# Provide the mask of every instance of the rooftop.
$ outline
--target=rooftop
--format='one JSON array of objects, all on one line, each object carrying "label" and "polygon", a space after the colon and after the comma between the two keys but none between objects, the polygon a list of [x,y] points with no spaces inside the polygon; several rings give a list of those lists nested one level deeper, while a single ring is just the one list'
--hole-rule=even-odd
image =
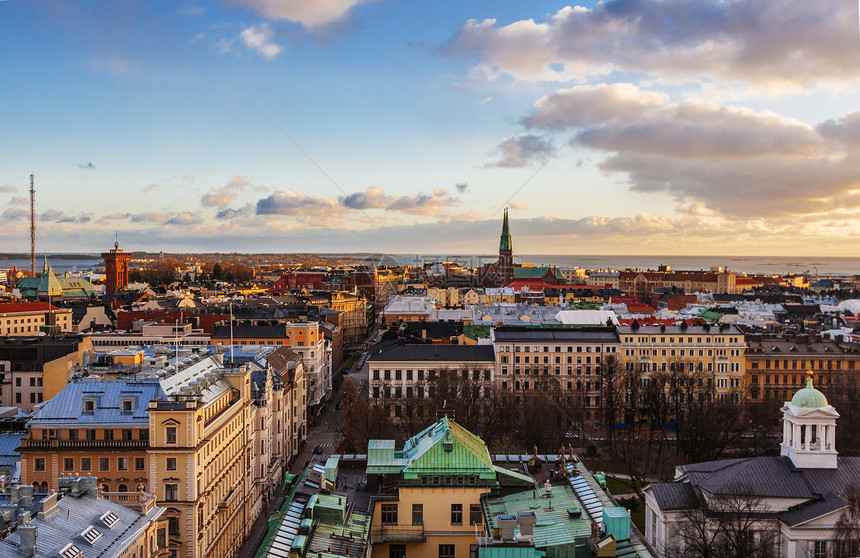
[{"label": "rooftop", "polygon": [[494,362],[494,354],[493,347],[489,345],[444,345],[411,344],[407,345],[393,345],[369,356],[367,360],[371,362],[393,362],[410,361],[427,362],[425,361],[456,363],[481,362]]}]

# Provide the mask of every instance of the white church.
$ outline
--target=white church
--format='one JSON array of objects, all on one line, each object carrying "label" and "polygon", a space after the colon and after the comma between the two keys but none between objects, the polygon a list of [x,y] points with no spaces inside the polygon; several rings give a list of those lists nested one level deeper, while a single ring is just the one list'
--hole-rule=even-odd
[{"label": "white church", "polygon": [[[645,537],[659,556],[678,555],[685,537],[679,535],[693,517],[717,517],[716,508],[733,498],[737,501],[742,498],[755,509],[752,535],[763,556],[794,558],[844,558],[860,556],[860,548],[847,548],[837,540],[836,523],[849,512],[848,487],[855,482],[860,488],[860,457],[839,457],[835,445],[835,432],[838,413],[821,392],[814,388],[810,376],[805,387],[799,390],[783,407],[783,437],[780,456],[713,461],[677,467],[674,482],[652,484],[645,488],[646,518]],[[708,519],[708,526],[715,525],[714,520]]]}]

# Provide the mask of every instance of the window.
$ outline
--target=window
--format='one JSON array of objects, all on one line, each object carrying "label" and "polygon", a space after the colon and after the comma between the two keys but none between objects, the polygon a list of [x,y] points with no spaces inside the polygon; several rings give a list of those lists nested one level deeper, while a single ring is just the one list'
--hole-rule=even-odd
[{"label": "window", "polygon": [[177,444],[177,431],[176,427],[166,427],[166,443],[171,444]]},{"label": "window", "polygon": [[35,458],[34,461],[34,470],[37,471],[45,471],[45,458]]},{"label": "window", "polygon": [[423,504],[412,504],[412,525],[423,525]]},{"label": "window", "polygon": [[67,432],[69,432],[69,440],[74,441],[78,441],[79,439],[79,430],[77,429],[71,429]]},{"label": "window", "polygon": [[175,517],[168,518],[168,530],[171,535],[178,535],[180,531],[179,526],[179,519]]},{"label": "window", "polygon": [[406,558],[406,544],[389,544],[389,558]]},{"label": "window", "polygon": [[439,544],[439,551],[438,558],[455,558],[455,545],[451,544]]},{"label": "window", "polygon": [[143,470],[144,468],[144,458],[140,457],[136,457],[138,458],[135,458],[135,470]]},{"label": "window", "polygon": [[826,541],[814,541],[812,551],[812,558],[827,558],[827,545]]},{"label": "window", "polygon": [[398,504],[381,504],[381,523],[384,525],[396,525],[398,522]]},{"label": "window", "polygon": [[451,525],[462,525],[463,521],[463,504],[451,504]]},{"label": "window", "polygon": [[111,429],[105,429],[104,432],[104,440],[111,441],[114,439],[114,431]]},{"label": "window", "polygon": [[81,470],[84,471],[90,471],[91,469],[91,458],[87,457],[82,457],[81,460]]},{"label": "window", "polygon": [[131,441],[132,439],[132,430],[130,429],[123,429],[122,432],[122,440],[125,441]]},{"label": "window", "polygon": [[99,470],[101,471],[105,471],[109,470],[109,458],[103,457],[99,459]]},{"label": "window", "polygon": [[29,379],[29,383],[31,387],[35,387],[36,383],[35,382],[36,378],[34,377],[30,377]]},{"label": "window", "polygon": [[94,413],[96,405],[95,399],[88,398],[83,400],[82,407],[83,412],[90,414]]},{"label": "window", "polygon": [[166,460],[166,469],[172,471],[178,470],[177,469],[177,458],[173,457],[167,457]]},{"label": "window", "polygon": [[141,429],[140,431],[139,429],[139,439],[142,441],[148,441],[149,439],[149,431],[145,429]]},{"label": "window", "polygon": [[[158,548],[162,548],[166,547],[166,534],[164,529],[159,529],[157,532],[157,536],[156,540]],[[156,549],[152,548],[153,552]]]},{"label": "window", "polygon": [[480,504],[470,504],[470,525],[481,525],[483,522],[483,518],[482,509]]},{"label": "window", "polygon": [[65,458],[64,457],[63,462],[64,471],[73,471],[74,469],[74,458]]},{"label": "window", "polygon": [[128,467],[127,466],[128,462],[127,458],[121,457],[117,459],[117,469],[121,471],[125,471]]},{"label": "window", "polygon": [[[178,484],[172,483],[174,484],[165,484],[165,501],[178,501]],[[171,527],[170,531],[171,533],[178,532],[178,520],[176,520],[176,528],[175,532]]]},{"label": "window", "polygon": [[86,440],[90,441],[94,441],[96,438],[96,433],[95,429],[87,429],[86,432]]}]

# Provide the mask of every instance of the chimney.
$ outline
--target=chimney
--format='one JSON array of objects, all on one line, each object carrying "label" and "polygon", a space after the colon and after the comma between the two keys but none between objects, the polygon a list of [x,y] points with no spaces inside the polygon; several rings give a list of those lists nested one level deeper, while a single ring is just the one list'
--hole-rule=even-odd
[{"label": "chimney", "polygon": [[535,512],[528,511],[530,512],[518,512],[517,517],[521,538],[525,538],[531,541],[534,531],[534,526],[536,525],[537,519]]},{"label": "chimney", "polygon": [[18,487],[19,501],[19,505],[24,507],[28,507],[32,505],[33,501],[33,496],[34,490],[33,486],[29,485],[22,485]]},{"label": "chimney", "polygon": [[517,516],[513,515],[498,515],[498,523],[502,540],[506,540],[511,541],[515,539],[514,534],[515,527],[517,526]]},{"label": "chimney", "polygon": [[93,496],[97,496],[97,478],[92,476],[85,476],[87,477],[82,477],[78,480],[77,491],[72,493],[77,497],[87,495],[88,493]]},{"label": "chimney", "polygon": [[55,492],[51,492],[47,497],[43,498],[40,502],[40,509],[39,516],[42,518],[47,518],[57,510],[58,500],[58,494]]},{"label": "chimney", "polygon": [[19,522],[19,526],[17,530],[20,538],[20,548],[24,555],[24,556],[31,557],[35,556],[36,552],[36,544],[37,530],[36,526],[29,526],[31,525],[21,526]]}]

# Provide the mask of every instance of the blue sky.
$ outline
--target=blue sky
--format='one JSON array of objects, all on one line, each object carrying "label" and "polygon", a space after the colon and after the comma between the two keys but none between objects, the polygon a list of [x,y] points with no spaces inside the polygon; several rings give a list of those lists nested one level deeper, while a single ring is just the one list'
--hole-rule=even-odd
[{"label": "blue sky", "polygon": [[231,0],[217,2],[81,2],[0,0],[0,205],[0,251],[28,250],[28,176],[36,174],[39,251],[98,251],[112,244],[115,233],[125,248],[172,251],[388,252],[493,252],[497,241],[501,207],[509,205],[517,253],[854,255],[860,246],[860,111],[860,43],[856,2],[625,0],[571,4],[543,1],[520,2]]}]

